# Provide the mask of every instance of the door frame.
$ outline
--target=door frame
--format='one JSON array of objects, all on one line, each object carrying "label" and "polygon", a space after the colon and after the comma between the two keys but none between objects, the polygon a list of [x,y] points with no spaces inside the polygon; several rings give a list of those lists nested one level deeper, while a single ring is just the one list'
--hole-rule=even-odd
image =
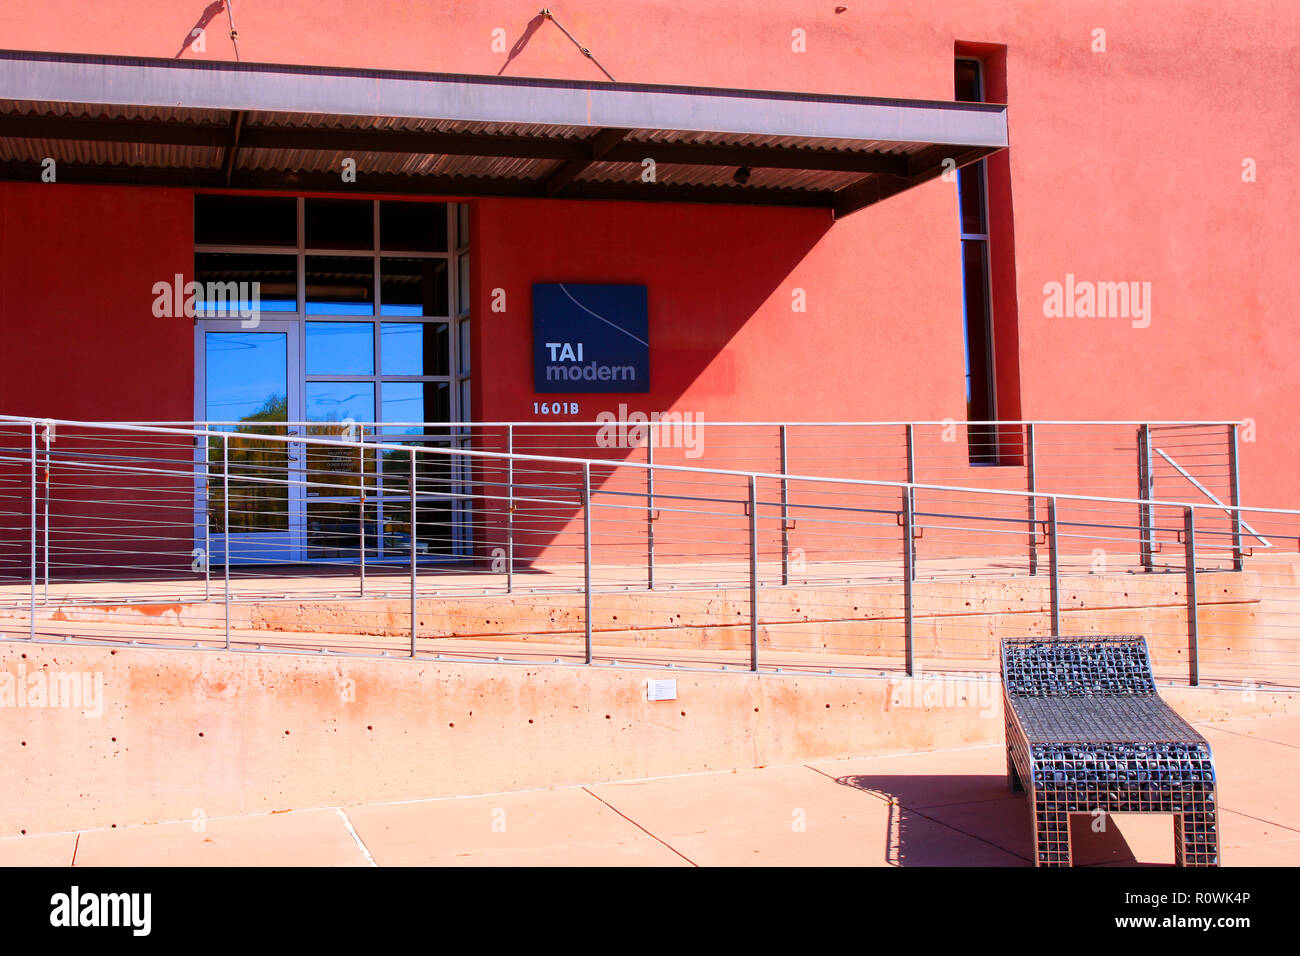
[{"label": "door frame", "polygon": [[[287,442],[287,530],[230,535],[229,565],[300,563],[305,555],[306,497],[303,488],[304,447],[301,443]],[[205,424],[214,420],[207,415],[207,375],[206,346],[208,333],[281,334],[286,335],[286,414],[288,422],[302,421],[301,324],[297,319],[261,319],[255,327],[247,327],[238,319],[200,319],[195,320],[195,422]],[[226,564],[226,535],[209,532],[206,478],[207,473],[207,448],[203,440],[198,439],[194,453],[196,466],[195,513],[195,549],[204,551],[209,566]],[[301,435],[301,426],[286,424],[286,435]],[[214,431],[226,430],[217,425],[208,429]]]}]

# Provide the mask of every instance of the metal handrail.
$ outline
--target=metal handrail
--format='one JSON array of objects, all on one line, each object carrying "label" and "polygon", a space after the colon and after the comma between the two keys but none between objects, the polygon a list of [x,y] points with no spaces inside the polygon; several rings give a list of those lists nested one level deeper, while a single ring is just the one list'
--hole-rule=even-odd
[{"label": "metal handrail", "polygon": [[[1015,420],[1006,419],[996,420],[943,419],[939,420],[912,420],[832,421],[798,420],[774,421],[757,420],[735,421],[692,421],[700,426],[753,427],[900,427],[908,425],[935,426],[966,426],[989,427],[1025,425],[1098,426],[1126,426],[1147,425],[1163,427],[1187,427],[1244,425],[1248,420],[1055,420],[1037,419]],[[619,424],[634,427],[678,424],[674,422],[648,420],[635,422],[567,419],[563,420],[487,420],[434,422],[420,421],[352,421],[353,425],[360,427],[404,427],[421,426],[441,428],[526,426],[535,427],[589,426],[598,427]],[[190,425],[246,425],[250,422],[239,420],[122,420],[106,421],[100,424],[177,426]],[[264,425],[304,427],[342,426],[346,422],[286,421],[265,422]],[[659,412],[660,415],[686,414],[682,412]],[[11,417],[0,415],[0,419]]]},{"label": "metal handrail", "polygon": [[[566,456],[537,455],[518,452],[496,452],[473,449],[367,441],[363,446],[369,449],[474,458],[637,469],[647,471],[664,471],[846,485],[937,491],[1027,499],[1062,500],[1115,504],[1154,505],[1173,507],[1209,507],[1205,503],[1178,500],[1084,495],[1073,493],[987,488],[893,480],[847,478],[792,473],[717,468]],[[199,428],[187,430],[166,426],[141,426],[129,424],[0,415],[0,422],[10,421],[39,426],[49,424],[195,437],[227,438],[233,433]],[[236,435],[260,441],[355,448],[363,444],[360,439],[344,440],[318,436],[274,435],[257,432]],[[1216,510],[1300,514],[1293,509],[1251,507],[1216,504]],[[267,425],[284,426],[283,421]]]},{"label": "metal handrail", "polygon": [[[989,543],[989,534],[1010,536],[1007,540],[1026,539],[1032,557],[1030,574],[1035,574],[1039,536],[1047,550],[1047,587],[1050,593],[1052,630],[1059,634],[1062,609],[1060,552],[1062,539],[1097,542],[1130,540],[1124,536],[1130,532],[1146,534],[1155,529],[1149,508],[1180,509],[1184,520],[1178,538],[1188,579],[1186,596],[1189,645],[1190,683],[1198,683],[1200,676],[1197,579],[1196,515],[1210,511],[1234,518],[1232,547],[1238,571],[1243,553],[1238,529],[1246,526],[1241,516],[1246,512],[1283,517],[1300,523],[1300,509],[1253,508],[1232,504],[1162,500],[1149,495],[1141,497],[1090,495],[1070,492],[976,487],[905,480],[850,478],[756,470],[542,454],[396,442],[364,441],[360,438],[227,432],[207,426],[185,428],[153,424],[115,423],[0,415],[0,422],[30,430],[31,447],[0,448],[0,462],[21,466],[30,465],[31,602],[30,639],[35,639],[38,524],[38,463],[45,467],[44,519],[46,592],[48,597],[50,509],[52,499],[49,483],[49,468],[71,465],[83,469],[140,474],[168,474],[188,480],[204,478],[221,481],[225,554],[223,562],[226,647],[231,643],[230,607],[235,599],[231,588],[230,515],[242,513],[232,508],[230,494],[232,471],[230,452],[236,442],[247,440],[269,446],[301,445],[354,452],[359,448],[375,452],[393,451],[409,457],[409,491],[384,492],[389,503],[407,506],[412,523],[407,558],[410,564],[411,654],[416,655],[418,631],[416,597],[419,592],[420,554],[418,550],[416,511],[432,499],[455,499],[467,502],[492,502],[504,506],[498,514],[506,517],[507,536],[514,533],[515,506],[537,504],[581,511],[583,562],[583,584],[580,592],[584,597],[585,658],[592,662],[592,597],[597,588],[593,578],[592,538],[593,534],[593,499],[601,495],[628,498],[628,504],[606,505],[606,525],[621,537],[620,545],[631,547],[643,541],[649,546],[649,588],[655,588],[653,534],[656,517],[654,475],[696,476],[706,485],[729,481],[743,481],[748,490],[745,496],[722,497],[705,487],[659,495],[660,510],[697,516],[698,521],[730,522],[739,516],[736,506],[743,506],[747,537],[751,670],[759,668],[759,508],[770,509],[764,520],[775,519],[778,503],[781,522],[781,584],[791,583],[788,567],[792,508],[802,516],[797,520],[811,522],[812,541],[819,535],[885,534],[888,543],[887,523],[864,521],[863,514],[883,515],[888,523],[897,518],[901,548],[894,544],[895,552],[902,551],[905,642],[905,667],[910,674],[914,667],[915,644],[913,634],[914,603],[913,584],[917,564],[916,543],[924,532],[970,532],[972,522],[1002,523],[1007,528],[985,527],[979,540]],[[178,458],[170,471],[165,467],[167,459],[144,454],[130,455],[128,438],[114,439],[112,456],[90,451],[56,449],[50,444],[38,449],[38,429],[53,427],[56,442],[64,429],[71,429],[80,441],[85,439],[81,432],[97,430],[115,435],[178,438],[207,447],[214,440],[221,443],[221,465],[204,454],[204,460]],[[363,460],[358,472],[319,469],[326,479],[297,477],[292,470],[282,476],[262,474],[233,476],[238,482],[279,487],[304,486],[348,492],[343,497],[359,497],[360,509],[355,518],[362,538],[359,550],[361,595],[365,595],[366,523],[366,495],[380,486],[372,473],[368,474]],[[418,475],[416,464],[419,455],[435,455],[454,460],[495,462],[503,466],[507,479],[442,478],[427,479]],[[526,480],[516,480],[514,469],[530,465],[559,466],[572,470],[565,474],[581,475],[580,489],[561,483],[545,487]],[[1085,516],[1059,516],[1058,505],[1067,503],[1100,512],[1100,506],[1139,507],[1139,525]],[[645,474],[645,490],[606,489],[593,485],[593,469],[605,469],[612,475],[621,470]],[[917,508],[916,493],[941,496],[964,496],[972,498],[976,508],[955,514],[931,506]],[[853,490],[879,492],[898,502],[897,507],[859,507],[843,500],[836,502],[824,496],[847,493]],[[424,481],[472,486],[491,486],[491,493],[441,492],[433,494],[420,486]],[[646,513],[644,529],[622,530],[617,522],[629,520],[610,513],[611,508],[629,516]],[[741,560],[739,544],[720,540],[713,542],[725,549],[714,556],[725,561]],[[773,495],[759,497],[758,482],[780,482],[780,501]],[[574,492],[574,499],[559,494],[545,499],[527,490],[542,487]],[[1004,516],[992,509],[991,502],[1018,502],[1021,510]],[[210,580],[210,559],[206,527],[203,533],[204,581]],[[790,489],[807,486],[814,498],[791,502]],[[511,590],[514,556],[510,551],[506,570],[506,591]],[[357,485],[336,483],[333,476],[345,473],[357,479]],[[76,552],[77,527],[63,528],[65,534],[74,536],[70,550]],[[877,552],[864,543],[858,546],[870,561]],[[816,512],[838,512],[842,518],[818,519]],[[196,502],[195,518],[200,507],[208,514],[206,494]],[[1212,527],[1200,530],[1202,534],[1228,536]],[[1037,505],[1045,501],[1046,519],[1041,518]],[[634,562],[619,562],[618,567],[635,567]],[[827,520],[827,526],[819,531],[817,522]],[[255,424],[282,426],[280,422]],[[264,463],[255,463],[250,467],[263,468]],[[148,551],[123,553],[147,555]],[[60,504],[74,499],[58,498]],[[383,531],[385,543],[390,532]],[[94,515],[84,520],[99,520]]]}]

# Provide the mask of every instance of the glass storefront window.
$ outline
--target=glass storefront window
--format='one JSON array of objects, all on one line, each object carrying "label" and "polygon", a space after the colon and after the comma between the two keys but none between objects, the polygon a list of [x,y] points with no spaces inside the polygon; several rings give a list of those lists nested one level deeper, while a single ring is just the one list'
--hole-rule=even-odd
[{"label": "glass storefront window", "polygon": [[448,339],[449,331],[447,323],[385,323],[381,325],[382,373],[386,376],[422,376],[431,375],[444,376],[449,374],[449,350]]},{"label": "glass storefront window", "polygon": [[374,422],[375,402],[375,387],[373,383],[348,381],[344,382],[308,381],[305,386],[306,421],[332,423],[343,422],[349,419],[356,422]]},{"label": "glass storefront window", "polygon": [[380,248],[385,251],[396,251],[447,252],[447,221],[445,204],[416,203],[392,201],[380,201]]},{"label": "glass storefront window", "polygon": [[196,245],[242,245],[295,247],[297,239],[297,201],[290,197],[266,197],[199,194],[195,196],[194,235]]},{"label": "glass storefront window", "polygon": [[347,200],[307,198],[304,202],[304,246],[309,249],[344,249],[353,250],[374,249],[373,202],[368,200]]},{"label": "glass storefront window", "polygon": [[222,318],[240,318],[249,315],[255,305],[260,312],[293,313],[297,311],[296,256],[280,254],[248,254],[199,252],[195,258],[194,280],[203,292],[195,305],[199,317]]},{"label": "glass storefront window", "polygon": [[[467,469],[434,449],[450,449],[449,421],[468,417],[469,383],[467,213],[465,205],[414,201],[205,195],[195,197],[195,281],[215,291],[198,302],[204,373],[195,380],[200,411],[210,420],[231,421],[231,502],[252,517],[230,520],[231,552],[266,560],[359,560],[362,537],[367,554],[378,560],[409,558],[409,452],[376,450],[370,442],[419,442],[430,452],[417,457],[420,497],[416,543],[419,556],[453,554],[469,540],[471,515],[453,504],[469,479]],[[292,441],[295,436],[362,439],[355,444],[331,446]],[[254,306],[261,312],[261,329],[243,324]],[[272,475],[270,484],[244,475]],[[251,301],[252,283],[258,283],[257,302]],[[209,487],[206,501],[221,503]]]},{"label": "glass storefront window", "polygon": [[[383,387],[383,422],[445,422],[450,420],[450,385],[446,382],[424,382],[420,383],[384,382]],[[385,429],[400,433],[420,433],[420,428],[413,426],[407,428]]]},{"label": "glass storefront window", "polygon": [[382,314],[393,316],[420,316],[443,317],[448,315],[449,288],[447,263],[445,259],[383,257],[380,264]]},{"label": "glass storefront window", "polygon": [[305,264],[306,313],[310,315],[374,315],[374,266],[372,257],[306,256]]},{"label": "glass storefront window", "polygon": [[304,324],[306,339],[306,375],[369,375],[374,373],[374,337],[373,322],[327,322],[309,321]]}]

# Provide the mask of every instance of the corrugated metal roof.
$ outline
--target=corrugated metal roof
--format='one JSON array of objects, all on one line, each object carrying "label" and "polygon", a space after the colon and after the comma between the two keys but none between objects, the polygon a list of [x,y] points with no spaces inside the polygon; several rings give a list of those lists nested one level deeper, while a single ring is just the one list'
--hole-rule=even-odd
[{"label": "corrugated metal roof", "polygon": [[291,150],[249,149],[238,152],[237,168],[241,170],[321,173],[328,172],[337,174],[346,159],[354,160],[359,174],[384,175],[484,177],[529,181],[545,177],[559,164],[555,161],[500,157],[484,157],[430,154],[383,153],[352,150]]},{"label": "corrugated metal roof", "polygon": [[213,148],[130,143],[113,143],[67,140],[0,138],[0,162],[29,163],[38,165],[48,158],[54,158],[60,165],[69,164],[92,166],[121,166],[176,169],[216,169],[222,161],[223,150]]},{"label": "corrugated metal roof", "polygon": [[[780,170],[765,168],[752,168],[747,182],[743,185],[735,181],[736,166],[689,165],[672,163],[655,163],[655,173],[658,183],[673,185],[700,185],[733,188],[740,190],[757,187],[764,188],[797,189],[821,192],[832,191],[861,179],[861,174],[816,170]],[[635,183],[641,180],[645,168],[639,163],[618,163],[596,162],[587,167],[577,179],[587,182]]]},{"label": "corrugated metal roof", "polygon": [[230,111],[189,109],[184,107],[133,106],[110,104],[91,104],[54,101],[0,100],[0,114],[20,114],[118,120],[138,119],[192,123],[207,123],[223,127],[228,126],[230,119]]},{"label": "corrugated metal roof", "polygon": [[[60,162],[60,181],[150,182],[209,187],[335,189],[345,159],[355,160],[361,182],[379,191],[395,191],[818,205],[845,213],[937,176],[948,157],[961,166],[1005,146],[1005,111],[1000,107],[671,87],[227,64],[181,62],[0,51],[0,178],[37,178],[42,159]],[[653,182],[642,177],[646,158],[656,160]],[[53,95],[78,91],[84,100]],[[313,109],[283,107],[311,102]]]}]

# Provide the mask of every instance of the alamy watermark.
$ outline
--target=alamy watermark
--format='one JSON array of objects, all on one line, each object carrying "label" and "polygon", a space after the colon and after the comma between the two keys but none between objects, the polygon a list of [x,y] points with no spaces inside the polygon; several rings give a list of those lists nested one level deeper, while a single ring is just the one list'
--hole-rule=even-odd
[{"label": "alamy watermark", "polygon": [[892,678],[889,683],[892,708],[966,708],[978,710],[980,717],[1000,717],[1001,680],[991,676],[962,676],[941,674],[925,675],[918,666],[912,677]]},{"label": "alamy watermark", "polygon": [[1133,328],[1146,328],[1152,323],[1151,282],[1077,280],[1073,273],[1067,273],[1064,282],[1050,281],[1043,286],[1044,301],[1043,313],[1046,318],[1129,318]]},{"label": "alamy watermark", "polygon": [[646,446],[657,448],[683,448],[687,459],[701,458],[704,451],[704,430],[702,413],[682,412],[629,412],[627,403],[620,403],[617,412],[605,411],[598,414],[595,420],[602,425],[596,433],[596,445],[603,448],[634,448]]},{"label": "alamy watermark", "polygon": [[148,892],[95,893],[82,891],[78,885],[72,885],[68,891],[53,894],[50,899],[51,910],[49,920],[51,926],[63,928],[92,927],[112,927],[127,928],[137,937],[151,935],[152,894]]},{"label": "alamy watermark", "polygon": [[165,318],[203,316],[221,318],[239,318],[242,328],[256,328],[260,323],[261,282],[231,281],[185,282],[183,274],[175,274],[171,283],[165,280],[154,283],[151,290],[154,297],[152,309],[154,317]]},{"label": "alamy watermark", "polygon": [[0,708],[49,708],[80,709],[87,718],[102,717],[104,704],[104,673],[97,671],[59,671],[40,668],[28,674],[26,662],[20,662],[16,672],[0,671]]}]

